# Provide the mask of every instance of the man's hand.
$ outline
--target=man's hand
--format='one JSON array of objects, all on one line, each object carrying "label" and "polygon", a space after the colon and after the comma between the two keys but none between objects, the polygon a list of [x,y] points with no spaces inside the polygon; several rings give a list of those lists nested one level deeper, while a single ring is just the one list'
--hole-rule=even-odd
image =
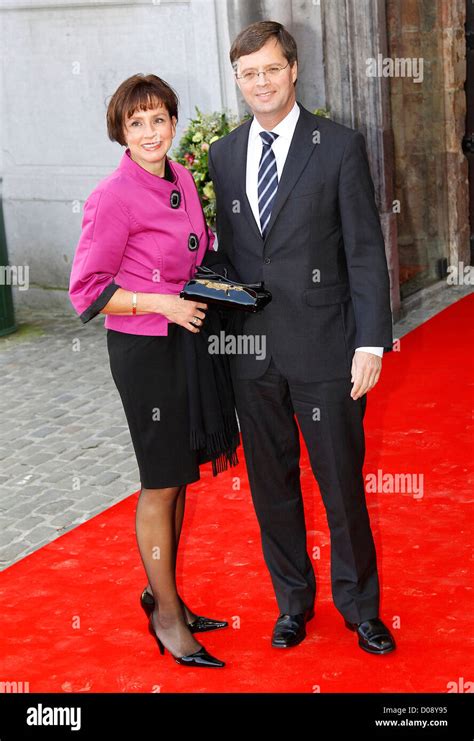
[{"label": "man's hand", "polygon": [[355,351],[353,358],[351,370],[351,380],[353,384],[351,392],[351,397],[356,400],[372,389],[379,380],[382,367],[382,358],[372,353],[363,351]]}]

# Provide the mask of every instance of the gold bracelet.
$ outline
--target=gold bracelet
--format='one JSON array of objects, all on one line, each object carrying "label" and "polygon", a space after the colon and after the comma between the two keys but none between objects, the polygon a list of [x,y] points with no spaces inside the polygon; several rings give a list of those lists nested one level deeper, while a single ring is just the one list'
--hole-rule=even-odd
[{"label": "gold bracelet", "polygon": [[136,315],[137,311],[137,296],[136,292],[133,292],[132,295],[132,314],[135,315]]}]

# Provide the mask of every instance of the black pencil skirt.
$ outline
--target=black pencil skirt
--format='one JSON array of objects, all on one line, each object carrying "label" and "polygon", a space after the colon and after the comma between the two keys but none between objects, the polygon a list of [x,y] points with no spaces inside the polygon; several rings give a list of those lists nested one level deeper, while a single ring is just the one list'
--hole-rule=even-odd
[{"label": "black pencil skirt", "polygon": [[188,331],[175,323],[169,323],[167,336],[154,336],[129,334],[107,329],[107,345],[112,376],[121,398],[129,429],[139,469],[141,486],[145,488],[163,488],[191,483],[200,479],[198,452],[191,449],[190,444],[187,386],[182,343],[182,332]]}]

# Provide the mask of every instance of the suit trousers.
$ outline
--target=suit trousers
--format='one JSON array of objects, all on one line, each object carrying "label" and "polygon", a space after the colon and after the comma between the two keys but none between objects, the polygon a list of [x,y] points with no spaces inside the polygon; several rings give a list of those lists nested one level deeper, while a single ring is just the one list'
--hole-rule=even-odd
[{"label": "suit trousers", "polygon": [[366,405],[366,395],[354,401],[350,396],[352,384],[349,378],[317,382],[294,382],[283,376],[272,358],[266,372],[258,378],[248,379],[233,376],[235,398],[252,498],[260,528],[264,559],[269,570],[280,612],[286,614],[300,613],[314,604],[316,596],[316,581],[312,563],[308,555],[304,509],[300,480],[300,440],[297,421],[309,454],[311,468],[319,486],[325,509],[331,539],[331,582],[334,605],[349,622],[360,622],[379,615],[379,585],[375,548],[366,503],[362,469],[365,452],[363,421]]}]

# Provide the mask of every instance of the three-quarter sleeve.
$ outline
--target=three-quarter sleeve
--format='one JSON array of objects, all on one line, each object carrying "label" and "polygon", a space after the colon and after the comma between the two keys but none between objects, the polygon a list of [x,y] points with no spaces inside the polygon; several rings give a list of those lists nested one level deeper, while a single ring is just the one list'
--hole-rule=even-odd
[{"label": "three-quarter sleeve", "polygon": [[87,322],[101,311],[120,286],[114,282],[114,277],[118,273],[130,232],[130,223],[127,209],[115,195],[106,190],[96,190],[91,193],[84,205],[84,209],[81,235],[75,253],[70,277],[69,292],[70,300],[83,323]]}]

